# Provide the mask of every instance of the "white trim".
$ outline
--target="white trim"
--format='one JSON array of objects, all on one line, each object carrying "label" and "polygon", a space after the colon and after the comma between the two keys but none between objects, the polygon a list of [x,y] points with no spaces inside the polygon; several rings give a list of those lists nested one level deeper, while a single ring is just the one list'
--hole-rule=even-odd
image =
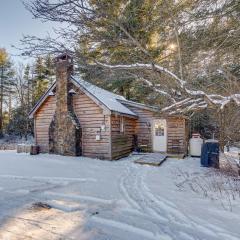
[{"label": "white trim", "polygon": [[[151,132],[152,138],[152,151],[155,152],[167,152],[168,144],[168,131],[167,127],[168,125],[167,118],[154,118],[154,120],[153,118],[151,122],[152,124]],[[165,141],[166,147],[165,145],[166,151],[156,151],[154,148],[154,144],[155,138],[154,140],[155,134],[155,128],[154,130],[155,125],[154,122],[158,120],[165,120],[166,123],[165,128],[164,134],[165,138],[166,143]]]}]

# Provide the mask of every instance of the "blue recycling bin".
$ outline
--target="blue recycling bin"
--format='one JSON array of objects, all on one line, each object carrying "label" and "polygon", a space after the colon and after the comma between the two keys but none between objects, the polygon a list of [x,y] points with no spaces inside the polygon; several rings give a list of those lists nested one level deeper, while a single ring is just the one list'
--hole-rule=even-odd
[{"label": "blue recycling bin", "polygon": [[213,140],[207,140],[203,145],[201,151],[201,165],[204,167],[212,167],[219,168],[219,144],[217,141]]}]

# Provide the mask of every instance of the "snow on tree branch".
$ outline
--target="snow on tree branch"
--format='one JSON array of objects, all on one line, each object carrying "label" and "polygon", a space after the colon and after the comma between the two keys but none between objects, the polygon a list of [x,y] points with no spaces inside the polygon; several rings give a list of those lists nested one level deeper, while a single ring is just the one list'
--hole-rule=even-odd
[{"label": "snow on tree branch", "polygon": [[172,96],[168,93],[165,91],[161,89],[159,89],[150,81],[146,79],[141,77],[140,80],[144,82],[145,83],[150,87],[156,92],[162,95],[164,95],[170,98],[174,103],[176,102],[174,98],[172,98]]},{"label": "snow on tree branch", "polygon": [[167,69],[159,65],[153,64],[148,64],[138,63],[127,65],[112,65],[101,63],[97,61],[96,63],[102,66],[107,68],[118,69],[145,69],[152,70],[156,69],[157,71],[166,73],[166,74],[171,76],[172,77],[176,80],[177,80],[181,87],[182,87],[187,83],[183,80],[182,80],[173,73]]},{"label": "snow on tree branch", "polygon": [[[175,74],[166,68],[161,66],[157,64],[152,64],[138,63],[126,65],[111,65],[103,63],[95,62],[100,66],[112,69],[130,69],[134,70],[139,69],[154,70],[152,71],[162,72],[171,77],[175,80],[180,87],[189,97],[183,100],[178,102],[174,101],[175,103],[161,110],[167,112],[171,111],[170,114],[180,113],[206,108],[211,105],[220,109],[221,111],[228,104],[233,101],[240,107],[240,93],[234,94],[228,96],[224,96],[216,94],[207,94],[206,92],[199,90],[191,90],[186,87],[187,81],[180,78]],[[157,92],[163,93],[160,89],[155,88],[153,84],[148,80],[144,80],[148,85],[152,87]],[[164,93],[166,96],[166,91]]]}]

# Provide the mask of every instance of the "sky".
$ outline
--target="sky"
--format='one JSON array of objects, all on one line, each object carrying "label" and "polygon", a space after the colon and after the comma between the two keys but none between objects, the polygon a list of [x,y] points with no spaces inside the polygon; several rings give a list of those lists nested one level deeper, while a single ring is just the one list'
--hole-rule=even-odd
[{"label": "sky", "polygon": [[11,59],[16,62],[25,61],[29,61],[30,59],[14,56],[20,53],[12,47],[12,45],[19,46],[19,41],[23,35],[29,35],[44,36],[48,33],[52,34],[52,27],[57,25],[52,23],[47,22],[43,22],[37,19],[34,19],[30,12],[27,11],[22,3],[22,0],[1,0],[0,9],[0,47],[6,48],[11,55]]}]

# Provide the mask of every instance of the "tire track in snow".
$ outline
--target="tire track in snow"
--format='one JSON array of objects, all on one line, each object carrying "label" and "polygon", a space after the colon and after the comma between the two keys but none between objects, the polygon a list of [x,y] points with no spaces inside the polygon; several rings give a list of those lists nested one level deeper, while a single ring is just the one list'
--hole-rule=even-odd
[{"label": "tire track in snow", "polygon": [[224,231],[224,230],[216,232],[216,230],[213,225],[209,227],[194,221],[193,219],[187,216],[183,213],[177,209],[177,206],[167,200],[157,196],[153,195],[147,186],[145,179],[149,168],[144,168],[131,165],[126,165],[126,170],[121,179],[120,184],[121,191],[124,197],[129,204],[134,208],[136,208],[145,214],[149,221],[153,223],[154,225],[158,225],[160,233],[163,232],[168,234],[173,239],[180,239],[187,240],[185,239],[199,240],[204,239],[219,240],[219,237],[225,234],[230,237],[229,239],[237,239],[229,233]]},{"label": "tire track in snow", "polygon": [[[185,236],[182,239],[185,240],[189,238],[190,239],[199,239],[199,240],[203,239],[203,235],[206,239],[215,239],[219,240],[221,238],[218,238],[224,234],[225,234],[231,239],[237,240],[238,239],[221,229],[216,226],[210,225],[206,226],[204,221],[194,221],[193,219],[177,209],[176,205],[175,205],[171,202],[159,196],[156,196],[152,194],[145,181],[144,180],[146,177],[147,170],[141,176],[141,188],[147,198],[151,199],[158,207],[158,209],[161,209],[160,213],[168,212],[169,220],[170,218],[171,225],[175,225],[175,229],[179,229],[179,233],[181,233],[181,236]],[[181,238],[178,237],[177,239],[181,239]],[[230,238],[231,235],[232,238]]]},{"label": "tire track in snow", "polygon": [[111,227],[115,228],[132,233],[135,235],[138,235],[145,239],[160,240],[162,239],[167,240],[166,236],[160,236],[159,234],[155,234],[152,232],[136,227],[130,225],[122,222],[106,219],[99,217],[95,217],[95,216],[91,218],[91,222],[92,221],[98,224],[108,226],[106,227]]},{"label": "tire track in snow", "polygon": [[126,163],[126,168],[125,172],[122,176],[120,183],[120,187],[122,190],[123,195],[126,200],[134,209],[135,205],[139,211],[145,215],[145,219],[146,219],[159,229],[158,234],[162,235],[163,234],[170,237],[167,238],[170,239],[175,239],[169,236],[172,236],[171,231],[168,226],[168,220],[167,218],[163,216],[158,214],[152,207],[152,202],[149,203],[149,202],[144,195],[142,191],[141,185],[141,181],[139,179],[140,175],[139,175],[141,171],[138,167],[134,166],[129,166],[129,162],[127,165]]},{"label": "tire track in snow", "polygon": [[140,211],[141,209],[141,207],[139,205],[131,195],[132,194],[129,190],[128,187],[128,183],[127,181],[129,177],[129,175],[128,168],[121,177],[119,183],[120,181],[119,187],[120,185],[120,191],[123,195],[128,203],[132,208],[137,210]]},{"label": "tire track in snow", "polygon": [[[228,236],[228,240],[236,240],[240,239],[236,236],[233,236],[230,232],[223,229],[215,225],[207,223],[206,227],[206,222],[199,218],[195,219],[193,219],[197,217],[190,217],[185,214],[181,211],[178,210],[176,205],[169,201],[157,195],[153,195],[145,182],[146,181],[142,181],[143,190],[148,196],[151,199],[155,202],[160,206],[170,212],[173,219],[174,221],[176,217],[176,223],[178,223],[180,219],[185,222],[186,226],[191,226],[191,227],[195,232],[199,231],[200,232],[204,232],[213,237],[215,237],[218,239],[223,236]],[[201,235],[199,238],[201,239]],[[184,235],[183,231],[182,234]]]},{"label": "tire track in snow", "polygon": [[34,182],[42,182],[44,181],[50,183],[55,183],[64,182],[62,183],[69,182],[96,182],[96,179],[94,178],[81,178],[75,177],[77,178],[67,177],[55,177],[37,176],[28,176],[10,175],[0,175],[0,178],[8,179],[21,180],[28,180]]}]

